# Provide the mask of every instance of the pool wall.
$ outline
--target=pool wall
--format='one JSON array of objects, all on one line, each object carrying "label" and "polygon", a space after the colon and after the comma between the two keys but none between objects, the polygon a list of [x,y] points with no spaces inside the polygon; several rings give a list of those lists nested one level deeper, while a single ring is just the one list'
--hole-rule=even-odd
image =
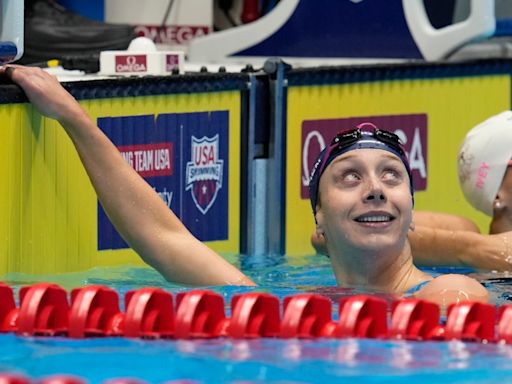
[{"label": "pool wall", "polygon": [[[314,227],[306,184],[314,156],[337,129],[370,120],[403,136],[411,161],[417,189],[416,208],[442,211],[471,217],[485,232],[487,220],[466,203],[457,184],[456,158],[460,142],[467,131],[488,116],[511,108],[510,60],[433,64],[417,63],[294,69],[277,60],[267,62],[264,71],[236,73],[206,73],[159,77],[83,81],[64,84],[128,160],[181,218],[195,235],[223,254],[274,254],[301,255],[313,253],[309,240]],[[0,141],[4,144],[0,160],[0,275],[11,272],[48,273],[84,270],[95,266],[142,263],[117,234],[102,211],[72,144],[56,122],[42,117],[32,108],[18,87],[2,84]],[[207,170],[207,184],[197,175]]]},{"label": "pool wall", "polygon": [[[93,119],[121,151],[123,155],[153,187],[196,236],[208,242],[219,252],[240,253],[240,169],[242,92],[247,89],[248,75],[235,74],[219,77],[208,76],[159,79],[136,79],[71,83],[66,85]],[[0,275],[8,272],[47,273],[83,270],[97,266],[130,263],[142,263],[116,232],[100,206],[88,178],[70,141],[57,122],[42,117],[28,104],[19,90],[10,86],[0,107],[3,127],[0,131],[0,139],[3,144],[0,184]]]}]

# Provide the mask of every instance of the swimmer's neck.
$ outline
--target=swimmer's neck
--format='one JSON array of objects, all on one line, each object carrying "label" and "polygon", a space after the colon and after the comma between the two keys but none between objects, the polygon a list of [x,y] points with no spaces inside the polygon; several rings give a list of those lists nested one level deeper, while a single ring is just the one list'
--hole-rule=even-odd
[{"label": "swimmer's neck", "polygon": [[[372,253],[353,252],[337,253],[329,251],[331,263],[339,286],[343,286],[362,287],[383,292],[395,293],[400,294],[405,292],[409,289],[422,282],[429,279],[430,277],[416,268],[413,263],[410,246],[407,241],[401,252],[397,255],[387,255]],[[350,255],[350,257],[343,257],[346,255]]]},{"label": "swimmer's neck", "polygon": [[491,221],[489,229],[489,233],[492,234],[497,234],[512,231],[512,214],[508,213],[510,214],[503,214],[498,217],[494,217]]}]

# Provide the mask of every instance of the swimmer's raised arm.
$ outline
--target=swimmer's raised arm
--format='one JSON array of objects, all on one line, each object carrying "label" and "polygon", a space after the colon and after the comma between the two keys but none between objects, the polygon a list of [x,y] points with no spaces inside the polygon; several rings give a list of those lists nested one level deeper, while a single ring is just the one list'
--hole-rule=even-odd
[{"label": "swimmer's raised arm", "polygon": [[149,264],[156,269],[168,280],[191,285],[223,285],[227,284],[246,285],[254,284],[249,278],[193,236],[153,190],[123,158],[117,149],[107,137],[94,123],[74,98],[61,85],[55,77],[38,68],[10,65],[0,68],[0,73],[4,73],[22,88],[33,105],[44,115],[57,120],[62,125],[74,144],[102,205],[113,224],[130,246]]}]

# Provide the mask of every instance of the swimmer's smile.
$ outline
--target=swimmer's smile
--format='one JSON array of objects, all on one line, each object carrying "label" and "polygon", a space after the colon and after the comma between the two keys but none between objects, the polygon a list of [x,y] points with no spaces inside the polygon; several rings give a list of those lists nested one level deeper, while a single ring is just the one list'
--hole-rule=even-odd
[{"label": "swimmer's smile", "polygon": [[377,228],[381,228],[389,226],[396,218],[395,216],[387,212],[377,211],[379,212],[368,212],[358,216],[354,218],[354,221],[361,225],[366,227]]}]

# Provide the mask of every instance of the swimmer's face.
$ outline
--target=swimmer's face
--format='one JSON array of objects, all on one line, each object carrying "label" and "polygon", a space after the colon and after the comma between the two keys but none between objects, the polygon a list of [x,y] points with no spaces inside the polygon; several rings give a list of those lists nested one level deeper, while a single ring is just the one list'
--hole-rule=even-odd
[{"label": "swimmer's face", "polygon": [[319,201],[316,218],[318,223],[318,229],[326,238],[329,251],[357,249],[371,251],[400,252],[403,248],[412,219],[412,202],[407,171],[401,160],[390,152],[378,149],[359,149],[345,153],[334,160],[326,169],[320,180],[319,189]]}]

